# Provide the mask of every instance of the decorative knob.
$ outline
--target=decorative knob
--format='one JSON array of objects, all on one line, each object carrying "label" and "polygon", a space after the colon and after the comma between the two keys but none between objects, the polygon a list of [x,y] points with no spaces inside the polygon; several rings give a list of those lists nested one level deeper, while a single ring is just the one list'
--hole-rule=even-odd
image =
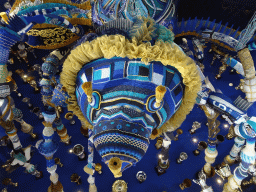
[{"label": "decorative knob", "polygon": [[82,182],[79,175],[77,173],[73,173],[70,178],[71,182],[74,182],[78,185],[80,185]]},{"label": "decorative knob", "polygon": [[10,178],[5,178],[2,182],[3,185],[14,185],[12,186],[17,187],[18,185],[18,183],[13,183]]},{"label": "decorative knob", "polygon": [[102,165],[100,163],[96,163],[95,166],[95,171],[96,171],[100,174],[102,174]]},{"label": "decorative knob", "polygon": [[73,147],[73,152],[77,157],[78,155],[79,160],[81,160],[81,161],[86,159],[86,155],[84,151],[84,147],[80,144],[78,144]]},{"label": "decorative knob", "polygon": [[55,164],[60,165],[58,166],[63,167],[63,164],[61,163],[59,158],[54,158]]},{"label": "decorative knob", "polygon": [[205,141],[200,141],[198,145],[198,147],[195,151],[194,149],[193,153],[196,157],[197,156],[200,154],[200,151],[206,149],[208,145],[207,144]]},{"label": "decorative knob", "polygon": [[186,178],[187,179],[184,179],[183,183],[182,183],[179,185],[182,190],[186,189],[184,188],[189,188],[192,184],[191,180]]},{"label": "decorative knob", "polygon": [[182,161],[186,160],[188,157],[187,153],[183,152],[181,152],[179,158],[177,159],[177,163],[180,164],[182,163]]},{"label": "decorative knob", "polygon": [[69,122],[72,126],[73,125],[75,124],[75,120],[73,118],[74,116],[72,112],[69,112],[65,114],[65,119],[69,120]]},{"label": "decorative knob", "polygon": [[158,137],[157,140],[156,144],[155,145],[156,149],[160,149],[162,146],[163,142],[163,138],[162,137]]},{"label": "decorative knob", "polygon": [[176,132],[177,133],[175,137],[174,138],[175,142],[176,140],[177,142],[179,135],[183,134],[183,130],[181,129],[177,129]]},{"label": "decorative knob", "polygon": [[136,175],[136,177],[140,183],[144,182],[146,180],[147,176],[145,172],[141,171],[139,171]]},{"label": "decorative knob", "polygon": [[128,189],[127,184],[124,180],[118,180],[114,182],[112,186],[112,192],[127,192],[127,187]]}]

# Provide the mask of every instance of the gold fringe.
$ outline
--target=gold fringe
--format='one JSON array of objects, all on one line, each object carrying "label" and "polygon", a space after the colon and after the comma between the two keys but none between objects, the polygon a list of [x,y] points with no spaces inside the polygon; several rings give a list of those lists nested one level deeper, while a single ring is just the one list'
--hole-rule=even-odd
[{"label": "gold fringe", "polygon": [[49,28],[56,28],[56,25],[48,24],[42,23],[44,24],[38,24],[34,25],[32,29],[36,29]]},{"label": "gold fringe", "polygon": [[91,19],[81,18],[68,18],[67,20],[73,25],[87,25],[91,26],[92,24],[92,23]]},{"label": "gold fringe", "polygon": [[[79,8],[80,9],[86,10],[90,10],[91,8],[90,2],[89,0],[84,3],[80,4],[72,3],[73,2],[68,2],[65,0],[43,0],[44,3],[59,3],[75,6]],[[19,4],[23,2],[24,1],[26,0],[16,0],[11,9],[10,12],[11,13],[13,12],[15,8],[19,6]],[[29,1],[33,2],[36,0],[31,0]]]},{"label": "gold fringe", "polygon": [[198,92],[201,88],[201,80],[196,66],[192,59],[186,56],[179,48],[176,44],[165,43],[161,41],[156,42],[156,44],[152,46],[149,42],[138,44],[138,41],[134,37],[131,42],[121,35],[112,35],[108,36],[104,35],[90,42],[86,42],[77,47],[76,49],[71,51],[71,53],[65,61],[63,67],[60,79],[61,84],[66,87],[67,91],[71,98],[68,100],[71,104],[68,105],[68,111],[72,111],[79,119],[85,123],[87,127],[92,128],[94,127],[86,120],[78,105],[75,93],[77,74],[84,65],[89,62],[101,58],[109,59],[113,57],[128,57],[129,59],[140,58],[142,62],[147,63],[153,61],[159,61],[164,65],[169,65],[175,67],[181,74],[183,78],[183,82],[185,86],[185,90],[182,102],[180,107],[176,113],[160,128],[158,130],[158,134],[151,139],[155,138],[164,132],[169,131],[173,131],[180,127],[187,115],[193,108]]}]

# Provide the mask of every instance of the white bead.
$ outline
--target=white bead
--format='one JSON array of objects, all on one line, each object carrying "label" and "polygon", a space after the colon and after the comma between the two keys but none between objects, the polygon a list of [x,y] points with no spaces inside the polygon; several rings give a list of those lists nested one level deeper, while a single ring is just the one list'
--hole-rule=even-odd
[{"label": "white bead", "polygon": [[53,173],[52,175],[51,173],[50,180],[53,181],[51,182],[55,184],[59,181],[58,180],[59,177],[57,173]]},{"label": "white bead", "polygon": [[52,127],[45,127],[43,130],[43,135],[46,136],[50,137],[51,136],[54,134],[54,131]]}]

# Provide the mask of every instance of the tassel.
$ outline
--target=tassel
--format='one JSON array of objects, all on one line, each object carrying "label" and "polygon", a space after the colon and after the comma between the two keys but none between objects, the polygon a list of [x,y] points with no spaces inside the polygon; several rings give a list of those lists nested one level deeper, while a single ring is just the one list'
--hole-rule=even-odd
[{"label": "tassel", "polygon": [[156,104],[155,104],[157,108],[161,106],[160,105],[166,92],[166,88],[164,86],[160,85],[161,86],[157,86],[155,90],[156,94]]},{"label": "tassel", "polygon": [[82,88],[87,96],[87,99],[90,104],[92,101],[92,83],[90,82],[85,82],[84,84],[83,82]]},{"label": "tassel", "polygon": [[6,24],[10,24],[8,22],[9,19],[6,13],[7,12],[1,12],[0,15]]}]

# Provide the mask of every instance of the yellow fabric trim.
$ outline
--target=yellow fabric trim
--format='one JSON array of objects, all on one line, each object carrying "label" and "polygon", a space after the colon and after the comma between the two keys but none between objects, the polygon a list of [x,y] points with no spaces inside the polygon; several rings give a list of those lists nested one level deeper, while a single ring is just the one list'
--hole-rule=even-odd
[{"label": "yellow fabric trim", "polygon": [[201,88],[201,80],[196,65],[191,58],[187,57],[179,48],[176,44],[165,43],[161,41],[156,42],[156,44],[152,46],[149,42],[138,44],[138,41],[134,37],[131,42],[121,35],[104,35],[90,42],[86,42],[82,44],[75,49],[71,51],[71,53],[64,62],[62,72],[60,76],[60,81],[63,86],[66,87],[67,91],[71,98],[68,100],[71,104],[68,105],[68,111],[72,111],[82,121],[88,125],[86,127],[93,128],[85,118],[78,105],[75,93],[77,74],[84,65],[89,62],[101,58],[109,59],[113,57],[127,57],[130,59],[141,58],[142,62],[146,63],[153,61],[159,61],[164,65],[170,65],[176,68],[181,73],[185,87],[185,91],[181,105],[177,112],[158,130],[158,135],[151,137],[153,139],[164,132],[169,131],[173,131],[180,127],[187,115],[193,108],[198,92]]},{"label": "yellow fabric trim", "polygon": [[[90,1],[86,1],[85,3],[79,4],[74,3],[66,1],[67,0],[43,0],[44,3],[60,3],[64,4],[71,5],[78,7],[80,9],[86,10],[90,10],[91,8]],[[16,0],[12,7],[10,11],[11,14],[17,6],[18,7],[21,2],[26,1],[24,0]],[[36,0],[31,0],[29,1],[33,2]]]}]

